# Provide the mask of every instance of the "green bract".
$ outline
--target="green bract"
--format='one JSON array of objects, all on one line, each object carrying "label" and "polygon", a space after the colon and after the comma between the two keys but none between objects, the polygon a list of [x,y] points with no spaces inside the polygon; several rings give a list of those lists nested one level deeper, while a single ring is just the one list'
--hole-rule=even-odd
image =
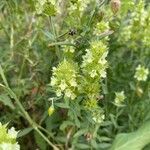
[{"label": "green bract", "polygon": [[77,66],[71,62],[70,62],[66,60],[65,60],[59,64],[57,68],[54,67],[53,70],[53,74],[51,80],[51,85],[55,88],[56,92],[56,94],[58,97],[62,95],[63,94],[65,95],[63,96],[73,99],[77,98],[76,97],[77,84]]},{"label": "green bract", "polygon": [[101,78],[105,78],[106,76],[107,60],[106,62],[107,53],[108,55],[107,47],[103,42],[99,41],[95,41],[91,43],[91,48],[86,50],[86,55],[83,56],[83,62],[81,66],[84,74],[87,76],[88,74],[91,78],[95,78],[97,75],[99,79]]}]

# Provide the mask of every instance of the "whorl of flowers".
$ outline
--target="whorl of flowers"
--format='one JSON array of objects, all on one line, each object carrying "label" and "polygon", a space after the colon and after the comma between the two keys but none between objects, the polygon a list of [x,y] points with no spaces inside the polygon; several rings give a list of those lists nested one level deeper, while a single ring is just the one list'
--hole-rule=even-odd
[{"label": "whorl of flowers", "polygon": [[95,41],[91,43],[91,47],[90,49],[86,49],[86,53],[83,57],[83,62],[81,68],[82,66],[83,73],[87,75],[87,74],[92,78],[98,77],[103,78],[107,77],[106,76],[106,69],[108,65],[107,64],[106,58],[108,53],[107,48],[107,46],[101,41]]},{"label": "whorl of flowers", "polygon": [[64,47],[64,52],[67,53],[74,53],[75,51],[74,47],[69,46],[67,47],[68,46]]},{"label": "whorl of flowers", "polygon": [[20,150],[20,146],[17,142],[16,140],[18,132],[16,131],[15,131],[14,127],[13,127],[9,129],[7,129],[7,125],[2,125],[0,122],[0,150]]},{"label": "whorl of flowers", "polygon": [[95,27],[94,30],[93,34],[97,36],[98,36],[104,32],[109,30],[109,23],[104,21],[100,21],[102,22],[98,22]]},{"label": "whorl of flowers", "polygon": [[120,91],[122,92],[116,92],[115,95],[116,96],[115,99],[115,105],[118,106],[122,106],[124,101],[126,97],[125,96],[124,91]]},{"label": "whorl of flowers", "polygon": [[93,110],[92,117],[92,118],[94,122],[99,124],[103,122],[105,118],[104,112],[102,108],[99,107],[99,109],[94,111]]},{"label": "whorl of flowers", "polygon": [[59,4],[60,0],[56,1],[58,0],[37,0],[35,7],[36,11],[37,14],[41,14],[46,12],[46,14],[51,14],[52,13],[53,15],[54,11],[56,14],[56,12],[59,13],[60,13],[60,9]]},{"label": "whorl of flowers", "polygon": [[101,41],[93,41],[95,42],[91,42],[91,44],[90,49],[86,49],[86,53],[83,57],[83,61],[81,65],[81,67],[83,74],[81,82],[80,80],[79,92],[83,93],[86,95],[84,103],[85,110],[86,109],[91,112],[92,118],[92,120],[96,123],[101,123],[104,119],[105,118],[104,113],[102,109],[98,104],[98,98],[100,95],[100,82],[101,78],[105,78],[106,76],[106,69],[108,65],[106,59],[108,53],[107,48],[107,46]]},{"label": "whorl of flowers", "polygon": [[105,118],[104,112],[102,108],[98,106],[98,101],[95,99],[86,99],[88,100],[84,101],[84,108],[91,112],[92,118],[92,120],[96,123],[102,123]]},{"label": "whorl of flowers", "polygon": [[89,100],[97,99],[98,96],[99,98],[100,89],[100,85],[99,81],[100,83],[99,79],[100,80],[98,76],[97,77],[97,78],[86,77],[82,77],[80,81],[80,85],[78,87],[79,93],[86,95]]},{"label": "whorl of flowers", "polygon": [[134,77],[135,78],[139,81],[146,81],[148,76],[149,72],[148,68],[143,67],[145,66],[138,65],[138,68],[137,66],[136,71]]},{"label": "whorl of flowers", "polygon": [[84,101],[84,105],[85,109],[86,109],[91,112],[92,118],[92,120],[96,123],[102,123],[105,118],[104,112],[102,108],[98,106],[98,101],[95,99],[91,99]]},{"label": "whorl of flowers", "polygon": [[53,70],[52,78],[51,79],[51,86],[55,89],[56,93],[57,96],[59,97],[63,95],[68,98],[75,99],[76,97],[77,83],[77,69],[76,65],[66,60],[63,61],[59,64],[57,68],[54,67]]}]

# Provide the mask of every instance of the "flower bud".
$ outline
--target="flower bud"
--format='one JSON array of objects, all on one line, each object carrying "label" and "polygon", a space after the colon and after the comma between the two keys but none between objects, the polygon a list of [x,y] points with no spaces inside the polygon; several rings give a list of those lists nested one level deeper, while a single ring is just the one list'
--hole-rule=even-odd
[{"label": "flower bud", "polygon": [[55,110],[53,105],[49,107],[48,111],[48,115],[51,116],[54,112]]},{"label": "flower bud", "polygon": [[111,0],[110,5],[111,3],[111,9],[114,14],[115,14],[120,10],[121,4],[120,0]]}]

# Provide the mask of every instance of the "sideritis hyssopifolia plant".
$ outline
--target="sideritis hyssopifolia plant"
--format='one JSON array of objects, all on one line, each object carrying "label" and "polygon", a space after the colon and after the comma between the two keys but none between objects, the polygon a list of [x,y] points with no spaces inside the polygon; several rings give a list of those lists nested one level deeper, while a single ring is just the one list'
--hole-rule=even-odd
[{"label": "sideritis hyssopifolia plant", "polygon": [[[101,41],[102,40],[95,40],[90,42],[90,47],[86,49],[85,48],[85,53],[82,57],[82,63],[78,64],[73,58],[69,58],[64,55],[64,59],[61,61],[57,67],[53,67],[52,73],[51,82],[50,84],[55,91],[57,97],[59,97],[63,100],[68,100],[74,103],[75,102],[80,100],[80,106],[82,107],[83,111],[88,112],[91,114],[91,123],[98,123],[98,124],[102,123],[105,117],[103,109],[99,106],[99,101],[101,85],[100,82],[104,79],[102,78],[106,78],[106,69],[108,66],[107,60],[106,59],[108,52],[107,44],[106,39]],[[63,52],[66,53],[66,51]],[[55,106],[55,101],[54,104]]]},{"label": "sideritis hyssopifolia plant", "polygon": [[[55,94],[50,98],[52,103],[48,110],[50,117],[54,117],[56,113],[61,112],[64,119],[59,128],[64,132],[59,135],[66,134],[74,134],[82,129],[81,135],[85,136],[89,135],[91,140],[95,138],[98,131],[99,126],[104,123],[105,117],[105,112],[101,100],[103,96],[101,89],[102,89],[102,82],[107,76],[106,70],[108,66],[107,57],[109,51],[108,44],[108,36],[101,37],[102,33],[107,33],[110,29],[108,20],[98,19],[94,17],[99,11],[97,7],[100,2],[92,0],[84,2],[82,1],[70,1],[67,8],[69,16],[66,17],[66,26],[72,26],[73,24],[77,31],[77,34],[81,32],[82,36],[77,37],[77,35],[74,36],[72,35],[68,39],[64,39],[67,43],[71,42],[71,45],[60,45],[59,47],[55,47],[61,51],[61,58],[58,64],[52,67],[52,74],[51,78],[50,85]],[[91,5],[96,8],[94,13],[90,16],[89,14],[90,19],[85,20],[84,13],[89,10]],[[92,30],[85,30],[81,28],[84,24],[90,26]],[[76,42],[81,42],[85,39],[89,39],[82,45],[76,45]],[[74,138],[71,140],[75,140],[72,145],[72,147],[76,144],[78,139]],[[76,24],[76,18],[79,22],[79,24]],[[76,55],[79,53],[78,58]],[[77,41],[79,38],[81,41]]]}]

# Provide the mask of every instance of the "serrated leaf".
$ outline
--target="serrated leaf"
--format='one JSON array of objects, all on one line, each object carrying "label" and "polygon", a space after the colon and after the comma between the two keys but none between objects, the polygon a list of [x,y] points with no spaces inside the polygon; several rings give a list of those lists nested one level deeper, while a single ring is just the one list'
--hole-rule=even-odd
[{"label": "serrated leaf", "polygon": [[140,128],[136,131],[131,133],[125,134],[118,134],[114,142],[113,143],[112,148],[111,146],[110,150],[142,150],[146,145],[150,143],[150,122],[145,123],[141,128]]}]

